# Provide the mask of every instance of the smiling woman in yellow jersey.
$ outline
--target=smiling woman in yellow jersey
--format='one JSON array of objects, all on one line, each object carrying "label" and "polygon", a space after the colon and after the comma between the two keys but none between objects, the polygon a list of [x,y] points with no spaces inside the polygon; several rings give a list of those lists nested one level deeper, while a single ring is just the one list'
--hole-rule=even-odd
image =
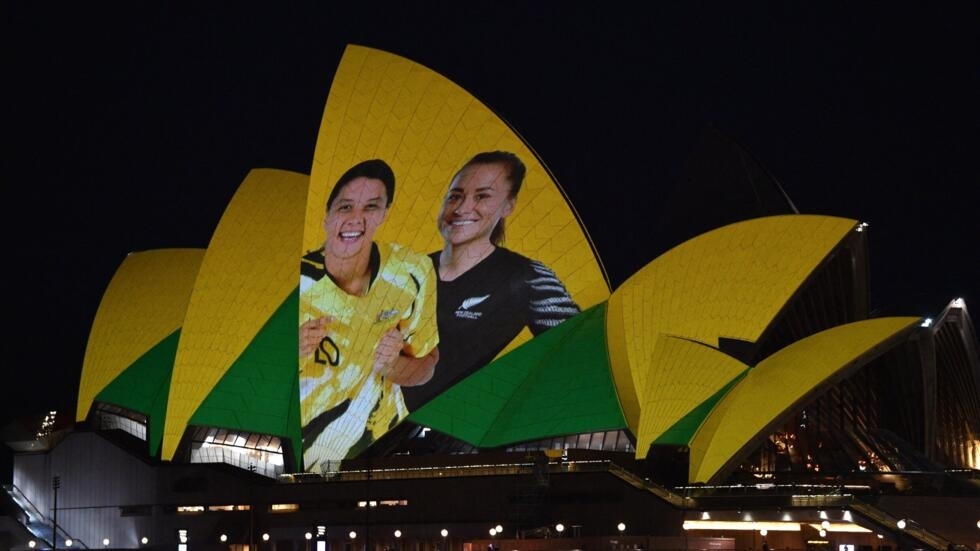
[{"label": "smiling woman in yellow jersey", "polygon": [[394,173],[385,162],[375,159],[357,164],[340,177],[327,200],[324,247],[304,255],[301,261],[300,303],[300,395],[305,469],[316,473],[331,470],[331,463],[356,455],[408,415],[400,387],[422,384],[430,379],[439,356],[436,318],[435,275],[430,258],[393,243],[374,243],[373,236],[386,217],[394,194]]}]

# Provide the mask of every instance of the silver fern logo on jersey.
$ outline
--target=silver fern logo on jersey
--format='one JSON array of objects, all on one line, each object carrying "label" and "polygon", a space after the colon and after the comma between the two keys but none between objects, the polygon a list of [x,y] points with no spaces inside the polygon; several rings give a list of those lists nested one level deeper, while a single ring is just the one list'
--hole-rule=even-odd
[{"label": "silver fern logo on jersey", "polygon": [[470,309],[488,299],[490,294],[482,296],[468,298],[462,301],[461,305],[456,310],[455,315],[457,318],[470,319],[478,319],[482,316],[482,312],[474,311]]}]

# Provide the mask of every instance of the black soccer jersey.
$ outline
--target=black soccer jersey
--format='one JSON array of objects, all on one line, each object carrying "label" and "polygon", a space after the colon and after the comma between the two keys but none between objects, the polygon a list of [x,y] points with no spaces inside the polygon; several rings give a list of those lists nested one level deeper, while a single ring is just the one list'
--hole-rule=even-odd
[{"label": "black soccer jersey", "polygon": [[[432,379],[424,385],[402,389],[408,408],[412,411],[452,384],[490,362],[526,327],[536,335],[581,312],[554,272],[543,264],[507,249],[498,247],[484,260],[453,281],[437,281],[437,315],[440,357]],[[430,254],[438,274],[440,252]]]}]

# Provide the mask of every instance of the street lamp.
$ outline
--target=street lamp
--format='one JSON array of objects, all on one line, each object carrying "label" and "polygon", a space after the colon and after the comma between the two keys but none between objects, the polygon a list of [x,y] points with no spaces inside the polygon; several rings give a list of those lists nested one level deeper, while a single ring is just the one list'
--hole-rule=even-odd
[{"label": "street lamp", "polygon": [[626,528],[626,527],[625,523],[621,522],[617,524],[617,529],[621,535],[623,534]]},{"label": "street lamp", "polygon": [[61,480],[60,476],[54,476],[52,479],[52,487],[54,496],[52,509],[53,513],[52,540],[52,549],[57,549],[57,535],[58,531],[57,514],[57,501],[58,491],[61,486]]},{"label": "street lamp", "polygon": [[108,538],[104,538],[102,541],[102,543],[104,547],[108,547],[110,543],[110,539]]},{"label": "street lamp", "polygon": [[565,528],[564,524],[560,523],[559,523],[557,524],[556,524],[555,528],[558,533],[558,534],[560,538],[563,532],[564,532]]}]

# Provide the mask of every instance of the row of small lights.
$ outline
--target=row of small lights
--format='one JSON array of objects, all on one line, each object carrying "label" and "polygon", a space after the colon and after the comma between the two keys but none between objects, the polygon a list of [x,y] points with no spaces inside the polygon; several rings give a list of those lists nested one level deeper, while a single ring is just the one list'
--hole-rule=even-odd
[{"label": "row of small lights", "polygon": [[[489,536],[494,537],[503,533],[503,527],[499,524],[489,529]],[[555,527],[556,531],[560,534],[565,530],[564,524],[558,523]],[[393,531],[394,538],[401,538],[403,534],[399,528]],[[449,533],[448,529],[444,528],[440,530],[440,535],[444,538],[448,537]],[[625,532],[626,525],[622,522],[617,525],[617,529],[621,532]],[[352,540],[357,538],[357,531],[351,530],[348,535]],[[310,540],[314,537],[310,531],[304,534],[305,539]],[[262,536],[263,541],[268,541],[269,537],[269,533],[263,533]],[[323,527],[319,527],[318,532],[320,536],[325,534]],[[219,538],[223,542],[227,541],[227,536],[223,534]]]},{"label": "row of small lights", "polygon": [[[30,540],[28,543],[28,547],[31,549],[35,549],[38,543],[34,540]],[[74,545],[74,541],[71,539],[66,539],[64,543],[66,547],[71,547]],[[140,543],[145,546],[149,543],[149,539],[145,536],[141,538]],[[102,541],[103,547],[108,547],[110,543],[110,539],[105,537]]]},{"label": "row of small lights", "polygon": [[[489,532],[491,536],[501,533],[503,529],[501,525],[497,525],[496,527],[492,527]],[[318,526],[318,537],[327,534],[324,526]],[[401,538],[403,533],[399,528],[393,531],[394,538]],[[449,533],[448,529],[444,528],[440,530],[440,535],[444,538],[448,537]],[[357,538],[357,531],[351,530],[348,534],[349,538],[353,540]],[[314,536],[312,532],[306,532],[303,537],[307,540],[311,540]],[[268,541],[271,536],[267,533],[263,533],[261,537],[263,541]],[[219,538],[221,542],[226,542],[228,538],[226,534],[221,534]]]},{"label": "row of small lights", "polygon": [[[820,537],[825,537],[830,524],[824,511],[819,511],[820,516],[824,519],[821,523]],[[899,529],[904,530],[915,522],[909,519],[901,519],[895,524]],[[503,527],[499,524],[489,529],[489,536],[494,537],[502,533]],[[563,523],[555,524],[555,530],[560,534],[564,533],[565,527]],[[616,529],[621,533],[625,532],[626,524],[619,522]],[[180,530],[180,539],[182,543],[186,543],[186,531]],[[444,538],[448,537],[449,531],[443,527],[439,533]],[[397,529],[393,532],[394,538],[400,538],[403,534],[401,530]],[[326,535],[325,527],[320,526],[318,530],[318,536]],[[348,535],[351,540],[356,539],[357,533],[352,530]],[[304,538],[311,541],[314,535],[310,532],[306,532]],[[271,536],[267,533],[263,533],[261,537],[263,541],[268,541]],[[102,540],[103,547],[109,547],[110,539],[106,538]],[[36,541],[30,540],[27,545],[33,550],[36,546]],[[64,544],[70,548],[74,542],[70,539],[66,539]],[[140,539],[142,545],[148,544],[149,540],[145,536]],[[710,513],[702,512],[702,519],[710,519]],[[226,542],[228,538],[224,533],[219,538],[221,542]],[[845,511],[844,520],[851,520],[849,511]],[[760,535],[764,536],[768,535],[768,530],[760,529]],[[879,539],[883,538],[883,534],[876,534]],[[977,527],[980,528],[980,520],[977,520]]]},{"label": "row of small lights", "polygon": [[[825,537],[831,524],[825,510],[819,510],[818,514],[821,519],[819,535]],[[903,531],[919,524],[913,520],[904,518],[896,521],[896,527]],[[854,522],[850,510],[844,509],[842,516],[842,520],[849,522]],[[710,520],[710,513],[704,510],[701,514],[701,520]],[[759,529],[760,535],[765,536],[769,533],[767,529]],[[743,520],[751,521],[751,514],[747,512]],[[791,520],[788,513],[784,513],[783,521]],[[620,522],[618,530],[623,531],[626,527]],[[557,528],[560,533],[563,529],[563,526],[559,524]],[[876,534],[878,539],[883,539],[883,534]],[[977,528],[980,528],[980,519],[976,522]]]},{"label": "row of small lights", "polygon": [[[502,533],[503,529],[501,525],[490,528],[489,534],[492,536]],[[179,530],[179,539],[181,543],[187,543],[187,534],[186,530]],[[37,545],[36,540],[30,540],[27,545],[31,549],[35,549]],[[72,547],[75,542],[71,539],[66,539],[64,543],[66,547]],[[219,539],[222,543],[227,542],[228,538],[227,534],[220,534]],[[449,531],[444,528],[439,532],[443,538],[448,537]],[[357,535],[356,531],[351,530],[348,535],[351,540],[356,539]],[[394,537],[399,538],[403,535],[401,530],[396,529],[393,533]],[[263,541],[268,541],[270,537],[269,533],[264,533],[260,536]],[[149,539],[144,536],[140,541],[143,546],[149,544]],[[108,547],[110,543],[109,537],[102,540],[103,547]],[[318,533],[320,536],[325,535],[325,527],[318,527]],[[310,540],[314,537],[310,531],[304,534],[305,539]],[[563,530],[563,526],[559,524],[559,531]]]},{"label": "row of small lights", "polygon": [[[489,535],[493,537],[503,533],[503,527],[499,524],[489,529]],[[187,534],[185,530],[181,530],[178,535],[181,543],[187,543]],[[558,523],[555,527],[556,531],[561,533],[566,529],[562,523]],[[393,531],[394,538],[398,538],[402,537],[403,533],[399,528]],[[449,533],[448,529],[444,528],[440,530],[440,535],[444,538],[448,537]],[[325,527],[319,526],[317,535],[322,536],[326,534]],[[356,539],[357,535],[357,531],[351,530],[348,535],[351,540]],[[627,526],[623,523],[619,523],[617,527],[620,532],[624,532]],[[221,534],[218,539],[222,542],[227,542],[228,538],[227,534]],[[312,532],[306,532],[304,536],[306,540],[311,540],[314,536]],[[271,536],[267,533],[263,533],[260,538],[264,541],[268,541]],[[36,542],[32,539],[28,544],[31,549],[36,548]],[[109,546],[110,540],[106,537],[102,542],[105,547]],[[73,546],[73,541],[69,539],[64,542],[67,547]],[[146,545],[149,541],[146,536],[141,539],[141,544]]]},{"label": "row of small lights", "polygon": [[[489,536],[494,537],[503,533],[503,527],[499,524],[489,529]],[[828,520],[823,520],[821,524],[822,528],[820,532],[821,537],[826,536],[826,530],[830,524]],[[563,533],[566,527],[563,523],[557,523],[554,528],[559,535]],[[179,537],[181,543],[187,543],[187,534],[186,530],[180,530]],[[619,522],[616,529],[622,534],[627,529],[625,523]],[[908,520],[902,519],[897,523],[898,528],[905,530]],[[403,533],[399,528],[393,531],[394,538],[401,538]],[[325,526],[318,526],[318,537],[326,534]],[[444,528],[440,530],[440,535],[444,538],[448,537],[449,531]],[[353,530],[348,533],[349,539],[357,539],[357,532]],[[311,540],[314,536],[312,532],[306,532],[304,536],[306,540]],[[221,534],[219,538],[220,542],[227,542],[228,538],[227,534]],[[141,545],[147,545],[150,541],[145,536],[140,539]],[[269,533],[264,533],[260,536],[263,541],[268,541],[270,537]],[[106,538],[102,540],[103,547],[109,547],[110,539]],[[701,519],[710,519],[709,513],[703,511]],[[65,542],[66,547],[71,547],[74,542],[68,538]],[[27,544],[33,550],[36,546],[36,542],[32,540]],[[763,528],[759,533],[764,536],[769,532]],[[826,517],[826,513],[820,511],[821,517]],[[845,520],[850,515],[845,512]],[[980,520],[977,525],[980,527]]]},{"label": "row of small lights", "polygon": [[[502,533],[502,525],[498,525],[489,529],[489,534],[492,536]],[[179,539],[181,543],[187,543],[187,534],[186,530],[179,530]],[[31,549],[35,549],[37,545],[36,540],[30,540],[27,545]],[[219,539],[222,543],[227,542],[228,538],[227,534],[220,534]],[[440,535],[444,538],[448,537],[449,531],[444,528],[440,531]],[[348,535],[351,540],[356,539],[357,535],[356,531],[351,530]],[[313,533],[307,531],[304,536],[307,541],[313,539]],[[400,538],[403,534],[401,530],[397,529],[393,533],[394,537]],[[140,539],[141,545],[148,545],[149,539],[145,536]],[[74,541],[66,538],[65,543],[66,547],[73,547]],[[271,536],[267,533],[263,533],[260,538],[264,541],[268,541]],[[102,540],[103,547],[108,547],[110,543],[109,537]],[[324,527],[318,527],[318,535],[323,536],[326,532]],[[559,532],[565,528],[559,523],[558,528]]]},{"label": "row of small lights", "polygon": [[[820,519],[823,519],[821,524],[826,528],[829,524],[829,516],[826,510],[818,510],[818,515]],[[841,516],[841,520],[848,522],[853,522],[853,516],[849,509],[843,509]],[[792,521],[792,516],[789,511],[784,511],[781,518],[782,521]],[[702,511],[700,516],[701,520],[710,520],[712,515],[707,511]],[[743,521],[753,521],[753,516],[751,512],[745,512],[743,516]]]}]

